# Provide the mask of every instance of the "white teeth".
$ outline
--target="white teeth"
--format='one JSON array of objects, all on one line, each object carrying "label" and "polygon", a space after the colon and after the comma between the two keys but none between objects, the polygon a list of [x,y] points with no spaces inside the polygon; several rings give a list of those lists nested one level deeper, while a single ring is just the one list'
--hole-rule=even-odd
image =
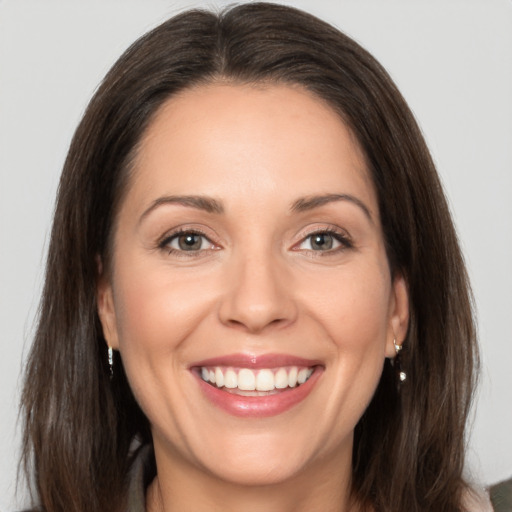
[{"label": "white teeth", "polygon": [[224,379],[224,386],[227,388],[232,389],[237,388],[238,384],[237,374],[233,370],[229,369],[228,369],[225,374]]},{"label": "white teeth", "polygon": [[275,383],[275,388],[279,389],[283,389],[287,387],[288,387],[288,376],[287,372],[285,368],[280,368],[276,373],[274,377]]},{"label": "white teeth", "polygon": [[221,369],[217,367],[215,371],[215,382],[217,387],[219,387],[219,388],[224,386],[224,376]]},{"label": "white teeth", "polygon": [[246,368],[239,369],[237,374],[236,369],[220,367],[201,368],[201,376],[203,380],[212,384],[219,388],[235,389],[236,387],[240,391],[270,392],[279,389],[292,388],[305,383],[313,373],[313,368],[298,368],[293,366],[291,367],[282,367],[278,369],[267,369],[253,370]]},{"label": "white teeth", "polygon": [[238,376],[238,387],[240,390],[249,391],[256,389],[256,379],[253,371],[244,368],[239,371]]},{"label": "white teeth", "polygon": [[295,367],[292,367],[288,375],[288,386],[291,387],[295,387],[297,383],[298,371],[299,370]]},{"label": "white teeth", "polygon": [[310,369],[303,368],[298,372],[297,383],[299,384],[303,384],[308,378],[310,374],[308,374],[309,370]]},{"label": "white teeth", "polygon": [[274,380],[274,375],[271,370],[267,369],[259,371],[256,381],[256,389],[259,391],[270,391],[275,389]]}]

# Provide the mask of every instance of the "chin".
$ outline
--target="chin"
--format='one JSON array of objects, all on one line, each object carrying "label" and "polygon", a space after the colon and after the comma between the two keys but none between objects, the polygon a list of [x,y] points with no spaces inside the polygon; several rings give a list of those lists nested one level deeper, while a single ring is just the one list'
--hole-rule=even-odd
[{"label": "chin", "polygon": [[318,471],[329,452],[338,452],[338,448],[330,443],[309,428],[306,420],[303,431],[296,425],[261,425],[257,431],[236,433],[231,429],[231,435],[219,438],[202,439],[208,443],[197,447],[195,451],[198,456],[198,462],[209,474],[231,484],[247,486],[271,486],[294,480],[302,475]]},{"label": "chin", "polygon": [[304,461],[296,460],[292,457],[287,459],[282,457],[267,457],[265,455],[252,458],[242,457],[235,461],[227,460],[223,461],[222,467],[216,466],[209,471],[217,478],[225,481],[234,485],[245,486],[270,486],[280,484],[292,479],[301,474],[304,469]]}]

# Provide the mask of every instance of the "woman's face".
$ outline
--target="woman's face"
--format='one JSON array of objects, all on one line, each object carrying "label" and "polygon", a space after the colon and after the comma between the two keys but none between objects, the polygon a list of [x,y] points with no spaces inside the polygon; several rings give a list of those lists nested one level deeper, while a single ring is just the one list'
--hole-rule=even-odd
[{"label": "woman's face", "polygon": [[204,474],[232,482],[259,484],[280,482],[302,474],[326,475],[350,466],[354,427],[370,401],[380,377],[385,357],[394,356],[393,339],[402,342],[407,326],[407,292],[402,278],[391,279],[375,195],[359,146],[337,114],[316,97],[301,89],[278,85],[258,86],[217,84],[190,89],[170,99],[157,114],[144,136],[136,159],[134,175],[119,212],[111,273],[102,277],[98,290],[99,311],[107,341],[120,352],[133,393],[151,423],[158,465],[171,474]]}]

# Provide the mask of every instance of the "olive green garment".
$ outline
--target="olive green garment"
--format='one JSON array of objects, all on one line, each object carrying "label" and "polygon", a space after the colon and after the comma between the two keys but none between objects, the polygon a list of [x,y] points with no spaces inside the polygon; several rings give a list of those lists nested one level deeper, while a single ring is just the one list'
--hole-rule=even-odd
[{"label": "olive green garment", "polygon": [[128,480],[127,507],[126,512],[145,512],[146,508],[145,503],[145,495],[147,487],[154,477],[156,473],[152,446],[146,445],[138,448],[134,457]]},{"label": "olive green garment", "polygon": [[493,506],[495,512],[512,512],[512,478],[495,485],[491,486],[490,491],[490,495]]}]

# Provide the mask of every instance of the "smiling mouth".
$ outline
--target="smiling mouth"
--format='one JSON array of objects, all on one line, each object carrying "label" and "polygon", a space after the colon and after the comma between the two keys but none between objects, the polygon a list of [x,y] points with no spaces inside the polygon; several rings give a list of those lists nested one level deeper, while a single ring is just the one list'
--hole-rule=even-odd
[{"label": "smiling mouth", "polygon": [[287,366],[275,368],[262,368],[255,370],[248,368],[241,368],[221,366],[202,366],[198,369],[202,380],[214,387],[235,395],[244,396],[267,396],[280,393],[284,391],[298,387],[308,381],[316,367]]},{"label": "smiling mouth", "polygon": [[320,360],[306,359],[288,354],[269,353],[261,355],[234,353],[195,362],[189,368],[199,384],[199,389],[208,402],[232,415],[247,419],[257,419],[279,415],[293,408],[305,400],[317,385],[325,369],[325,364]]}]

